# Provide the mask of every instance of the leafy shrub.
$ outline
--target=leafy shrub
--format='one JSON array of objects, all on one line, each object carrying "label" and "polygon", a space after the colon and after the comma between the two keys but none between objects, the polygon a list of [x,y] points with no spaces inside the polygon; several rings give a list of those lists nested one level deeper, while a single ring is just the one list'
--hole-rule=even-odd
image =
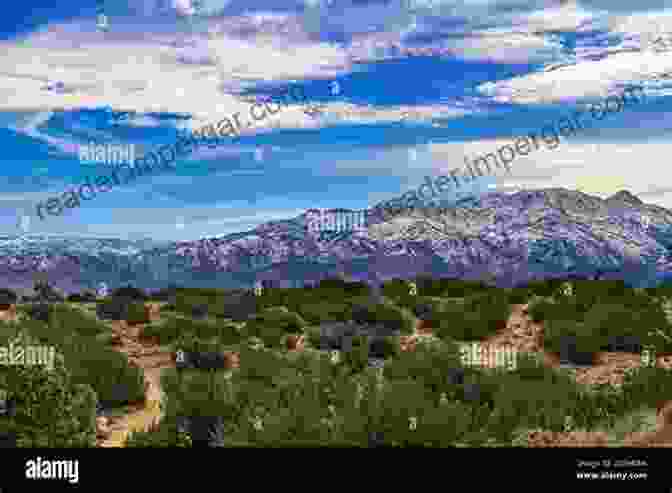
[{"label": "leafy shrub", "polygon": [[641,300],[641,296],[636,296],[632,288],[628,288],[623,281],[591,280],[580,280],[572,282],[575,301],[581,308],[584,313],[588,311],[594,305],[599,303],[616,304],[614,301],[610,302],[609,300],[614,299],[619,300],[632,299],[634,303],[637,299]]},{"label": "leafy shrub", "polygon": [[127,356],[101,344],[93,338],[85,337],[76,338],[63,348],[64,355],[67,359],[72,370],[73,378],[90,383],[98,396],[99,402],[105,406],[110,408],[134,402],[138,402],[144,399],[144,382],[143,371],[139,368],[130,366]]},{"label": "leafy shrub", "polygon": [[522,305],[527,304],[531,298],[535,296],[532,290],[522,287],[515,287],[505,291],[509,304],[513,304]]},{"label": "leafy shrub", "polygon": [[654,286],[645,288],[645,292],[650,296],[657,298],[668,299],[672,299],[672,280],[668,279],[664,279]]},{"label": "leafy shrub", "polygon": [[285,307],[271,307],[263,311],[246,324],[246,331],[248,336],[255,336],[261,338],[266,346],[277,346],[281,343],[281,339],[284,334],[300,332],[307,325],[304,319],[296,313],[290,312]]},{"label": "leafy shrub", "polygon": [[143,337],[156,339],[160,345],[169,345],[179,338],[182,333],[184,333],[181,322],[186,319],[184,319],[177,317],[171,317],[164,320],[146,325],[142,330]]},{"label": "leafy shrub", "polygon": [[[20,328],[42,344],[54,346],[57,353],[63,356],[65,366],[70,373],[74,382],[90,384],[101,402],[105,402],[107,407],[113,407],[120,404],[139,401],[144,397],[144,381],[142,369],[130,366],[127,356],[109,347],[105,342],[98,340],[100,334],[93,323],[85,317],[78,319],[75,309],[70,309],[75,316],[71,320],[73,325],[71,325],[68,318],[53,317],[55,321],[50,325],[34,320],[22,321]],[[58,307],[64,311],[58,315],[68,314],[68,308]],[[76,330],[81,330],[85,335],[78,334]],[[80,323],[89,325],[77,325]]]},{"label": "leafy shrub", "polygon": [[370,357],[379,358],[386,358],[396,357],[401,354],[401,349],[399,339],[400,338],[387,336],[388,337],[378,337],[368,338],[368,351]]},{"label": "leafy shrub", "polygon": [[360,324],[382,325],[388,328],[392,331],[397,331],[403,334],[412,334],[415,328],[417,320],[410,310],[395,305],[390,302],[373,305],[369,304],[365,305],[358,304],[353,306],[352,313],[353,320]]},{"label": "leafy shrub", "polygon": [[346,282],[344,288],[346,295],[350,297],[365,296],[369,294],[370,290],[369,285],[365,282]]},{"label": "leafy shrub", "polygon": [[557,319],[580,321],[584,319],[585,314],[583,305],[576,303],[576,300],[563,298],[556,301],[542,298],[538,298],[533,300],[528,308],[528,312],[532,320],[537,323],[552,320],[559,320]]},{"label": "leafy shrub", "polygon": [[408,309],[394,305],[390,303],[383,303],[374,306],[371,323],[379,323],[384,325],[394,331],[397,331],[403,334],[412,334],[416,326],[417,320],[414,316]]},{"label": "leafy shrub", "polygon": [[68,302],[79,303],[91,303],[97,301],[97,297],[96,293],[91,291],[86,290],[79,293],[75,293],[68,296],[67,299]]},{"label": "leafy shrub", "polygon": [[259,301],[253,292],[246,291],[240,292],[226,293],[217,298],[210,300],[208,304],[210,314],[216,316],[231,319],[235,321],[245,321],[250,317],[257,313]]},{"label": "leafy shrub", "polygon": [[148,313],[144,303],[142,302],[129,303],[126,317],[126,321],[130,324],[145,324],[151,321]]},{"label": "leafy shrub", "polygon": [[663,333],[669,332],[669,326],[664,313],[660,307],[652,306],[638,310],[632,306],[605,304],[600,303],[593,306],[585,317],[585,324],[588,330],[598,339],[603,348],[613,343],[615,337],[638,338],[641,344],[653,345],[658,350],[662,352],[669,345],[655,333],[658,329],[662,329]]},{"label": "leafy shrub", "polygon": [[511,314],[511,309],[508,298],[504,293],[496,292],[497,293],[487,294],[476,297],[473,304],[470,303],[471,297],[467,298],[465,308],[470,309],[481,314],[488,324],[496,330],[504,328]]},{"label": "leafy shrub", "polygon": [[[6,366],[0,376],[0,388],[5,389],[16,405],[15,415],[3,418],[1,428],[16,435],[18,447],[95,447],[95,422],[96,396],[89,385],[75,383],[78,379],[72,376],[65,366],[63,357],[56,354],[53,370],[39,365],[29,366]],[[13,342],[18,345],[36,345],[38,341],[23,331]]]},{"label": "leafy shrub", "polygon": [[417,433],[418,427],[424,428],[426,415],[435,404],[432,393],[422,383],[411,380],[395,380],[386,384],[381,393],[381,407],[380,405],[378,431],[382,432],[386,442],[394,446],[422,446],[424,441],[428,437],[423,433]]},{"label": "leafy shrub", "polygon": [[630,372],[626,373],[622,387],[624,398],[630,409],[636,408],[641,406],[654,407],[662,401],[672,400],[672,371],[668,369],[654,366],[652,367],[640,367]]},{"label": "leafy shrub", "polygon": [[52,314],[52,306],[46,303],[40,303],[36,304],[31,304],[28,310],[28,314],[32,319],[46,323],[50,323]]},{"label": "leafy shrub", "polygon": [[177,339],[183,334],[189,334],[200,339],[207,340],[216,338],[221,345],[230,345],[239,343],[244,336],[243,331],[233,324],[215,320],[195,320],[185,317],[170,317],[165,320],[147,325],[143,330],[143,336],[158,339],[159,344],[164,345],[174,344]]},{"label": "leafy shrub", "polygon": [[299,310],[300,315],[309,323],[319,323],[331,321],[345,321],[349,319],[351,314],[348,304],[324,302],[320,303],[303,305],[300,306]]},{"label": "leafy shrub", "polygon": [[160,424],[151,427],[146,431],[138,431],[129,433],[125,442],[124,446],[131,448],[188,448],[192,445],[189,436],[185,433],[180,433],[177,423],[172,421],[168,422],[164,419]]},{"label": "leafy shrub", "polygon": [[447,340],[439,344],[418,344],[415,351],[402,353],[396,358],[390,361],[384,368],[384,376],[390,380],[410,378],[422,383],[432,391],[437,399],[442,392],[447,392],[454,397],[456,387],[453,377],[455,369],[462,369],[465,374],[473,374],[471,368],[463,369],[461,360],[459,348],[453,341]]},{"label": "leafy shrub", "polygon": [[112,291],[111,296],[113,298],[124,298],[132,300],[138,302],[142,302],[147,301],[148,297],[146,293],[141,289],[128,285],[127,286],[118,288]]},{"label": "leafy shrub", "polygon": [[201,320],[207,318],[209,309],[207,304],[200,304],[192,306],[192,310],[191,315],[194,319]]},{"label": "leafy shrub", "polygon": [[549,375],[553,380],[537,379],[521,379],[513,375],[509,377],[503,376],[495,398],[497,413],[511,428],[522,426],[528,428],[539,428],[562,432],[566,417],[572,415],[578,392],[576,385],[568,380],[560,380],[554,375]]},{"label": "leafy shrub", "polygon": [[498,377],[500,386],[495,397],[497,413],[503,423],[508,423],[513,428],[521,426],[532,428],[550,429],[554,431],[561,431],[564,424],[565,416],[573,416],[580,389],[569,373],[555,370],[542,365],[536,359],[523,354],[517,361],[517,365],[514,370],[502,374]]},{"label": "leafy shrub", "polygon": [[322,332],[320,326],[310,326],[305,329],[306,340],[309,346],[313,348],[320,348],[322,343]]},{"label": "leafy shrub", "polygon": [[61,292],[45,281],[41,281],[34,284],[34,291],[36,292],[35,301],[46,302],[51,302],[55,303],[64,302],[65,298]]},{"label": "leafy shrub", "polygon": [[[409,284],[407,281],[399,279],[394,279],[383,284],[382,289],[382,294],[387,297],[396,301],[400,299],[409,295]],[[418,290],[420,290],[420,285],[418,285]]]},{"label": "leafy shrub", "polygon": [[128,319],[129,307],[132,302],[128,299],[115,297],[98,303],[96,307],[96,312],[99,319],[104,320],[114,320],[116,321]]},{"label": "leafy shrub", "polygon": [[226,442],[225,438],[226,432],[222,416],[207,416],[197,415],[188,417],[183,419],[190,436],[190,440],[193,448],[210,447],[220,447],[224,446]]},{"label": "leafy shrub", "polygon": [[528,308],[528,313],[532,321],[538,323],[555,318],[561,312],[558,308],[558,304],[548,299],[538,298],[531,301],[531,302]]},{"label": "leafy shrub", "polygon": [[206,340],[200,338],[191,332],[186,332],[175,339],[173,344],[176,349],[185,352],[202,352],[215,351],[219,350],[221,345],[212,339]]},{"label": "leafy shrub", "polygon": [[[69,306],[65,304],[58,304],[50,308],[53,314],[49,323],[53,331],[64,334],[74,333],[86,336],[95,336],[107,331],[105,325],[94,318],[84,313],[80,310]],[[49,307],[49,305],[44,306]]]},{"label": "leafy shrub", "polygon": [[427,280],[419,279],[418,284],[418,292],[423,296],[436,296],[454,298],[461,298],[478,294],[491,290],[486,284],[480,281],[472,281],[457,279],[444,278],[440,279],[433,279]]},{"label": "leafy shrub", "polygon": [[558,295],[560,289],[562,284],[562,280],[555,280],[552,279],[548,280],[534,280],[527,283],[523,288],[524,289],[532,294],[532,295],[540,297],[553,297]]},{"label": "leafy shrub", "polygon": [[19,298],[16,293],[10,289],[6,288],[0,288],[0,306],[7,305],[15,304]]},{"label": "leafy shrub", "polygon": [[510,306],[505,296],[488,293],[473,295],[466,298],[463,306],[455,305],[445,305],[442,309],[435,324],[434,334],[441,339],[449,338],[468,341],[481,339],[493,334],[506,327],[506,322],[510,314]]},{"label": "leafy shrub", "polygon": [[[551,352],[560,353],[564,351],[572,352],[572,348],[567,345],[572,342],[575,350],[581,353],[594,353],[599,351],[603,341],[594,335],[583,322],[579,322],[572,320],[562,320],[554,319],[546,322],[544,330],[544,340],[543,338],[544,349]],[[581,355],[576,356],[581,358]]]},{"label": "leafy shrub", "polygon": [[437,310],[434,305],[435,304],[419,301],[412,306],[411,309],[414,315],[418,318],[424,320],[432,320]]},{"label": "leafy shrub", "polygon": [[173,284],[163,288],[159,289],[151,293],[151,299],[155,301],[164,302],[172,301],[176,296],[180,292],[184,291],[185,288]]},{"label": "leafy shrub", "polygon": [[[609,335],[631,335],[644,321],[640,319],[639,314],[619,305],[603,304],[595,304],[586,314],[584,320],[587,327],[593,334],[604,338]],[[650,329],[653,327],[642,327],[642,329]]]},{"label": "leafy shrub", "polygon": [[366,337],[360,336],[356,336],[352,338],[350,347],[341,352],[341,364],[351,373],[359,373],[368,368],[369,359],[371,355],[369,351],[369,339]]}]

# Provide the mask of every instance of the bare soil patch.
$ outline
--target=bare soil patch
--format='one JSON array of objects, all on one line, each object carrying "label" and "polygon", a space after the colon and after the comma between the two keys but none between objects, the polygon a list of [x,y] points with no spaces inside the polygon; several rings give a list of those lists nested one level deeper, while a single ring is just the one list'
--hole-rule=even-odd
[{"label": "bare soil patch", "polygon": [[145,431],[159,423],[162,417],[160,406],[162,394],[160,384],[161,371],[165,368],[175,368],[174,355],[169,351],[160,348],[156,342],[141,337],[143,325],[134,325],[129,327],[125,322],[112,322],[113,340],[115,349],[127,355],[130,364],[140,368],[144,371],[145,385],[145,401],[131,404],[127,407],[128,412],[120,416],[111,417],[100,427],[107,428],[97,444],[98,447],[122,447],[130,432]]}]

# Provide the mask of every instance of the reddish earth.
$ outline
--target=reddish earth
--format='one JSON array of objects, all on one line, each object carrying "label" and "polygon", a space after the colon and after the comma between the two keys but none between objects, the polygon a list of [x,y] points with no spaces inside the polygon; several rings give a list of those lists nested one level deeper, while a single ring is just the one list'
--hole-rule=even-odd
[{"label": "reddish earth", "polygon": [[418,320],[415,332],[419,334],[428,335],[432,334],[432,327],[430,322],[425,320]]},{"label": "reddish earth", "polygon": [[[122,416],[98,420],[98,447],[123,447],[124,443],[130,432],[145,431],[157,425],[163,416],[160,407],[161,399],[160,378],[162,369],[175,367],[174,355],[168,351],[162,351],[156,342],[142,337],[142,326],[130,326],[123,321],[112,323],[113,337],[112,341],[115,345],[115,349],[127,355],[130,364],[143,369],[145,381],[145,397],[144,401],[128,405],[129,412]],[[158,304],[153,310],[158,311]]]},{"label": "reddish earth", "polygon": [[0,306],[0,321],[16,321],[18,318],[15,304],[8,305],[4,304]]},{"label": "reddish earth", "polygon": [[305,347],[305,338],[302,334],[302,336],[292,335],[288,335],[286,342],[286,348],[291,351],[302,351]]}]

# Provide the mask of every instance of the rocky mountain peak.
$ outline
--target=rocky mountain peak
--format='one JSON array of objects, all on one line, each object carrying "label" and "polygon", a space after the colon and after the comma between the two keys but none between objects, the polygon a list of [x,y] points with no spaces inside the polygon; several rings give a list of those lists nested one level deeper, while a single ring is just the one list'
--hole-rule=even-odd
[{"label": "rocky mountain peak", "polygon": [[607,198],[608,201],[612,202],[616,201],[638,206],[644,204],[640,199],[628,191],[626,190],[622,190]]}]

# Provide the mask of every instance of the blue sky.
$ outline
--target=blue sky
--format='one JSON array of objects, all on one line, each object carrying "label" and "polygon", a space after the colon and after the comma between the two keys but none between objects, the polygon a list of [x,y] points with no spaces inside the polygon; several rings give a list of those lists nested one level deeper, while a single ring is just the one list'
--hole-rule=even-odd
[{"label": "blue sky", "polygon": [[[6,234],[40,234],[185,240],[248,230],[265,221],[294,217],[309,208],[365,208],[418,187],[426,178],[463,167],[464,157],[484,154],[567,114],[574,105],[601,100],[629,83],[645,88],[647,102],[608,117],[555,148],[516,158],[510,174],[498,172],[473,184],[475,192],[511,192],[531,188],[563,187],[605,197],[626,188],[650,203],[672,208],[672,190],[665,177],[670,172],[660,157],[668,155],[671,124],[668,72],[672,72],[672,11],[661,1],[622,2],[618,1],[569,2],[513,0],[405,1],[225,1],[205,0],[198,11],[187,0],[131,2],[100,2],[110,24],[107,33],[97,29],[95,2],[14,2],[0,21],[0,143],[2,147],[0,190],[0,230]],[[304,113],[298,101],[246,131],[244,136],[214,149],[205,148],[178,162],[176,172],[163,171],[103,194],[59,216],[36,217],[35,205],[106,169],[86,166],[79,162],[78,145],[94,140],[112,144],[134,144],[138,155],[160,144],[173,142],[179,132],[216,122],[238,111],[248,115],[251,98],[288,85],[301,86],[310,100],[323,110],[316,118]],[[114,127],[103,110],[107,107],[136,113],[128,120]],[[60,81],[67,91],[48,90]]]}]

